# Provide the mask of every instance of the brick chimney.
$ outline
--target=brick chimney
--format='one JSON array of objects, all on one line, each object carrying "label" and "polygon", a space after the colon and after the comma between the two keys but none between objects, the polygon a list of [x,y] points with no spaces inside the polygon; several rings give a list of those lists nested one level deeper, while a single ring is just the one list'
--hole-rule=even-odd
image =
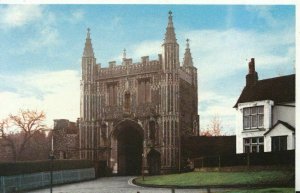
[{"label": "brick chimney", "polygon": [[248,74],[246,76],[246,85],[247,87],[254,86],[258,80],[258,75],[256,71],[255,70],[255,59],[253,58],[251,58],[251,60],[248,64]]}]

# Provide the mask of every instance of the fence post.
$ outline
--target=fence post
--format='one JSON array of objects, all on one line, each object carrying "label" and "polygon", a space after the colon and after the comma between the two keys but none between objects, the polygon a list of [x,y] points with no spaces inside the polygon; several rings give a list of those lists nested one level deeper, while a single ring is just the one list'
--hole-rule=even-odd
[{"label": "fence post", "polygon": [[175,193],[175,189],[173,187],[171,190],[172,193]]},{"label": "fence post", "polygon": [[0,176],[1,181],[0,179],[1,182],[2,192],[5,193],[5,181],[4,180],[5,176]]},{"label": "fence post", "polygon": [[209,186],[207,189],[207,193],[211,193]]},{"label": "fence post", "polygon": [[250,165],[250,153],[247,153],[247,169],[249,169]]},{"label": "fence post", "polygon": [[22,190],[22,188],[23,188],[21,183],[22,179],[23,178],[24,178],[24,176],[22,177],[21,175],[18,175],[18,184],[17,186],[16,184],[17,190]]},{"label": "fence post", "polygon": [[218,166],[220,171],[221,163],[221,156],[220,155],[218,156],[219,160],[218,158],[219,163]]}]

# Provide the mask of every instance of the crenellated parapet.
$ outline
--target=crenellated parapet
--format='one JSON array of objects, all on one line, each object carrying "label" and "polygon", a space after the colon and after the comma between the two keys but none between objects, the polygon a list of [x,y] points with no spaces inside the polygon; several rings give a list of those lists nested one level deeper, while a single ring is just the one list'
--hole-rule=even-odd
[{"label": "crenellated parapet", "polygon": [[97,80],[101,80],[111,78],[126,76],[133,76],[141,74],[151,73],[159,71],[161,69],[161,65],[158,60],[151,60],[153,61],[149,61],[137,63],[133,63],[126,65],[115,65],[117,64],[113,61],[109,63],[109,67],[107,68],[100,68],[98,72],[99,72],[98,75]]}]

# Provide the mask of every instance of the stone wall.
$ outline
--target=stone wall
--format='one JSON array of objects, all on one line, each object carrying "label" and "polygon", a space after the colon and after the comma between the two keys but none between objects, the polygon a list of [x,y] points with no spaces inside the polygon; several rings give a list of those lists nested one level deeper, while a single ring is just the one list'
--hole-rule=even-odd
[{"label": "stone wall", "polygon": [[53,136],[54,154],[56,159],[78,159],[79,157],[79,153],[78,149],[79,145],[79,131],[77,126],[76,123],[70,121],[65,119],[61,119],[57,120],[54,120],[54,129]]}]

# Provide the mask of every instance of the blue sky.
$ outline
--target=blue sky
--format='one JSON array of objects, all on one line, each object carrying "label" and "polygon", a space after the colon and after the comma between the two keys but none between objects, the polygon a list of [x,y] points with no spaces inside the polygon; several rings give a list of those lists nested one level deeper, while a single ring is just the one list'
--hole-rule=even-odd
[{"label": "blue sky", "polygon": [[180,46],[180,56],[182,60],[185,47],[185,38],[191,39],[190,46],[194,63],[198,70],[200,128],[205,129],[214,115],[218,115],[222,122],[223,133],[234,134],[235,124],[235,110],[232,108],[245,84],[245,78],[248,62],[253,56],[256,60],[256,69],[260,79],[295,73],[295,6],[291,5],[276,6],[214,5],[0,5],[0,97],[0,118],[4,118],[7,114],[16,112],[20,108],[44,110],[47,115],[47,123],[51,126],[53,119],[65,118],[75,121],[79,114],[79,100],[80,62],[83,50],[87,28],[91,27],[91,36],[95,54],[98,63],[105,67],[111,59],[120,63],[122,51],[126,47],[128,57],[132,57],[135,62],[139,61],[141,56],[149,55],[151,59],[156,59],[161,50],[167,21],[168,11],[172,10],[177,39]]}]

